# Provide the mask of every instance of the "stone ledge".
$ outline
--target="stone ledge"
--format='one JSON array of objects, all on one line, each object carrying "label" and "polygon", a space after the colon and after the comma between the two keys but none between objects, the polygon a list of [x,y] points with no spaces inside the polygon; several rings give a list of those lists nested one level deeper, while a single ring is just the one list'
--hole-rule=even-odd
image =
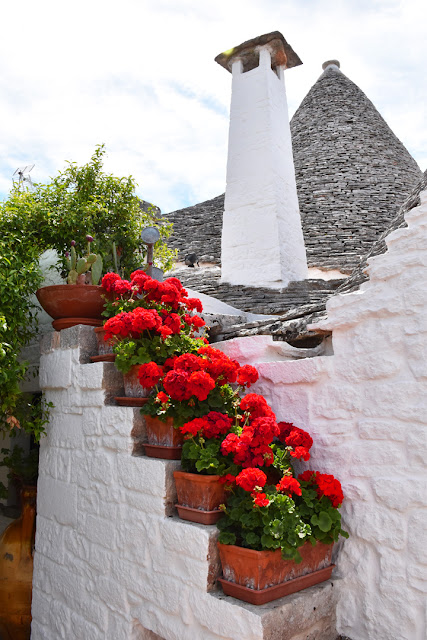
[{"label": "stone ledge", "polygon": [[336,583],[339,579],[333,579],[264,605],[258,606],[252,605],[224,595],[222,591],[217,591],[210,594],[214,598],[236,605],[259,617],[263,631],[262,640],[339,640],[339,636],[336,630],[336,618],[335,614],[337,599],[337,588]]}]

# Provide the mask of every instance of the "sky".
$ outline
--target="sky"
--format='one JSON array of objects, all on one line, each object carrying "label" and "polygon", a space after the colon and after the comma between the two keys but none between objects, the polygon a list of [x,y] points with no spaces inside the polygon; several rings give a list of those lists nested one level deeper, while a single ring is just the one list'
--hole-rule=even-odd
[{"label": "sky", "polygon": [[284,72],[290,117],[321,74],[324,60],[339,59],[342,72],[362,89],[424,171],[427,167],[427,80],[425,71],[427,55],[427,1],[421,0],[228,0],[222,3],[205,0],[78,0],[69,3],[56,0],[22,0],[18,3],[0,0],[0,200],[6,198],[12,183],[12,175],[18,167],[35,163],[31,176],[34,182],[45,182],[72,161],[81,164],[88,162],[97,144],[105,143],[107,151],[105,170],[119,177],[132,175],[138,183],[137,195],[159,206],[166,213],[217,196],[225,191],[229,105],[231,94],[231,75],[214,61],[216,55],[260,34],[280,30],[304,64]]}]

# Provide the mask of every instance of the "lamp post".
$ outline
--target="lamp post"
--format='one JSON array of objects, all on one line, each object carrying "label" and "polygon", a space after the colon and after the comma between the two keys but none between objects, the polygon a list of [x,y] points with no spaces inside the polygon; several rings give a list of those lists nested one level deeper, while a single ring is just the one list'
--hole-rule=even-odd
[{"label": "lamp post", "polygon": [[159,281],[163,281],[163,271],[153,266],[154,245],[160,238],[160,233],[156,227],[147,227],[141,231],[141,239],[143,243],[147,246],[147,264],[148,266],[146,270],[147,275]]}]

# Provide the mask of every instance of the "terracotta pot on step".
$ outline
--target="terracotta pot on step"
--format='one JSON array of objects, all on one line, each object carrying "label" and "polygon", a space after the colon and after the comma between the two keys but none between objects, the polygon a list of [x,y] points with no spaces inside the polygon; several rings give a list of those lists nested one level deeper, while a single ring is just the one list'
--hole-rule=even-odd
[{"label": "terracotta pot on step", "polygon": [[219,579],[225,594],[256,605],[263,604],[309,587],[329,579],[334,566],[331,561],[333,543],[328,545],[318,542],[313,546],[308,542],[298,549],[302,557],[302,561],[299,565],[292,560],[283,560],[280,549],[273,551],[258,551],[237,546],[218,543],[218,546],[224,577]]},{"label": "terracotta pot on step", "polygon": [[142,386],[139,381],[138,374],[139,369],[141,365],[137,364],[132,366],[129,371],[125,374],[123,374],[125,395],[132,398],[148,398],[151,390],[143,387]]},{"label": "terracotta pot on step", "polygon": [[116,357],[116,356],[113,352],[113,342],[109,341],[105,341],[105,331],[104,327],[100,326],[101,327],[95,327],[94,330],[97,342],[98,350],[98,355],[90,357],[92,362],[114,362]]},{"label": "terracotta pot on step", "polygon": [[226,501],[226,494],[224,488],[224,484],[220,482],[220,476],[216,475],[204,475],[189,473],[182,471],[174,471],[174,475],[178,499],[178,504],[176,505],[180,518],[194,522],[205,524],[212,524],[216,523],[222,514],[218,507]]},{"label": "terracotta pot on step", "polygon": [[174,427],[173,418],[167,418],[165,422],[157,418],[146,415],[145,417],[148,443],[144,445],[146,455],[150,457],[179,460],[181,459],[181,454],[183,441],[183,437],[179,430]]},{"label": "terracotta pot on step", "polygon": [[36,487],[24,486],[21,492],[22,508],[21,516],[7,527],[0,539],[0,637],[4,640],[29,640],[31,632],[31,608],[33,565],[33,552],[35,529],[36,501]]},{"label": "terracotta pot on step", "polygon": [[36,295],[43,309],[54,319],[52,323],[53,328],[59,331],[76,325],[81,324],[92,326],[100,326],[103,324],[102,315],[104,304],[104,300],[101,295],[106,293],[102,286],[96,285],[76,285],[64,284],[62,285],[54,285],[43,287],[37,290]]}]

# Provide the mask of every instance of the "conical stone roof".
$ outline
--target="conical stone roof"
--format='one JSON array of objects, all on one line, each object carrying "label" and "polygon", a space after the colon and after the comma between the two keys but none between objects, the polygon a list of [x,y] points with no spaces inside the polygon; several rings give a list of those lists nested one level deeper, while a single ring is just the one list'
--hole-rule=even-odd
[{"label": "conical stone roof", "polygon": [[[423,176],[419,167],[363,92],[339,70],[337,61],[332,61],[304,99],[291,121],[291,128],[298,195],[309,267],[335,269],[350,274],[375,241],[389,226],[402,203]],[[201,263],[221,264],[220,248],[224,195],[213,199],[166,215],[174,224],[173,232],[168,241],[169,246],[178,249],[178,257],[182,262],[186,253],[197,252]],[[194,278],[193,269],[187,269],[190,279]]]},{"label": "conical stone roof", "polygon": [[346,272],[354,268],[376,239],[387,227],[398,211],[399,206],[421,178],[422,174],[417,164],[364,93],[339,70],[337,61],[330,62],[323,73],[304,99],[291,121],[291,128],[297,188],[309,266],[329,268],[337,267]]}]

